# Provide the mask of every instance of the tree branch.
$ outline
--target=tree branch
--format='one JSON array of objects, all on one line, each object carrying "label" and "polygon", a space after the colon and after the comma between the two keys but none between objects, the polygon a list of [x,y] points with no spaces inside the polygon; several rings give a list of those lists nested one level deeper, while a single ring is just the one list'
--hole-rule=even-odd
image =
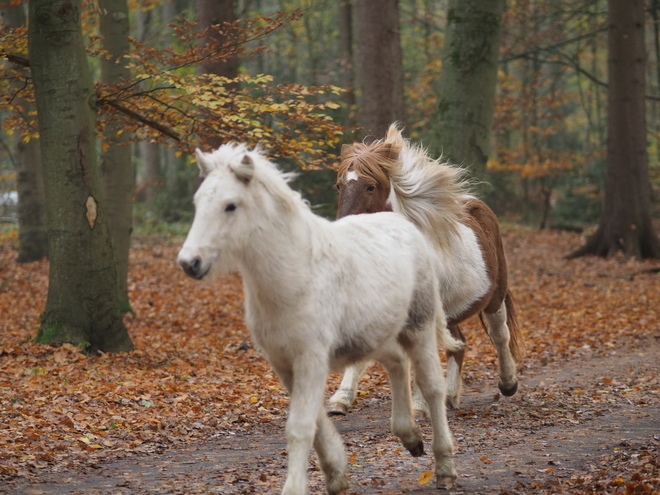
[{"label": "tree branch", "polygon": [[145,125],[154,129],[178,142],[181,142],[181,137],[174,130],[159,123],[128,108],[115,101],[108,100],[104,100],[100,102],[115,109],[133,119],[144,124]]}]

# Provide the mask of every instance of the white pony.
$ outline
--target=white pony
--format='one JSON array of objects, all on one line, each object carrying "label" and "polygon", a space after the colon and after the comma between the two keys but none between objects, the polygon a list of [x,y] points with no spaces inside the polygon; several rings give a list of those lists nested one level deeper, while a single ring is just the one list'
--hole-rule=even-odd
[{"label": "white pony", "polygon": [[239,144],[225,144],[212,153],[195,152],[204,181],[195,195],[195,218],[177,260],[188,276],[201,280],[237,269],[243,277],[247,325],[253,338],[263,350],[290,395],[290,409],[286,427],[289,462],[283,493],[297,495],[307,493],[307,462],[312,446],[316,449],[329,494],[345,494],[347,460],[340,436],[323,408],[324,390],[328,374],[364,359],[376,359],[386,367],[391,384],[393,408],[390,428],[414,457],[423,454],[422,436],[412,417],[408,362],[409,356],[419,386],[430,409],[437,485],[450,487],[456,477],[452,441],[446,418],[444,380],[436,344],[455,350],[463,345],[450,336],[439,297],[434,249],[416,227],[399,214],[389,213],[348,217],[334,223],[313,214],[300,195],[289,188],[284,175],[258,151]]}]

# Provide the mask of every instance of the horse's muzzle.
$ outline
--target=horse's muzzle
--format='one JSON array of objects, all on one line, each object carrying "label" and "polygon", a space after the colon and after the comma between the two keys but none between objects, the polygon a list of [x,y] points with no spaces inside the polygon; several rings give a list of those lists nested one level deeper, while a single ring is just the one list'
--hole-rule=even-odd
[{"label": "horse's muzzle", "polygon": [[210,268],[210,265],[205,267],[203,265],[201,257],[197,256],[189,260],[183,259],[179,259],[179,264],[182,268],[186,274],[192,278],[199,280],[203,278],[208,272]]}]

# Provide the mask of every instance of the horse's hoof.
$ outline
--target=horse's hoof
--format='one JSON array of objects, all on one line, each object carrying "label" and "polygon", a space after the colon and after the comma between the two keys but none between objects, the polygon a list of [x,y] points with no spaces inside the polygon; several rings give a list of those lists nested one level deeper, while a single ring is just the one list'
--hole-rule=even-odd
[{"label": "horse's hoof", "polygon": [[517,391],[518,387],[518,383],[516,380],[511,387],[506,387],[500,382],[498,385],[499,389],[502,394],[503,395],[507,397],[513,396]]},{"label": "horse's hoof", "polygon": [[455,410],[459,409],[460,403],[460,397],[451,397],[447,396],[446,400],[446,404],[447,408],[451,410]]},{"label": "horse's hoof", "polygon": [[420,441],[417,445],[410,449],[409,450],[410,454],[414,457],[420,457],[424,455],[425,454],[424,449],[423,441]]},{"label": "horse's hoof", "polygon": [[347,491],[349,485],[347,477],[342,475],[331,481],[327,482],[327,488],[329,495],[346,495]]},{"label": "horse's hoof", "polygon": [[448,490],[453,488],[456,478],[451,476],[436,476],[436,488],[440,490]]},{"label": "horse's hoof", "polygon": [[330,403],[327,412],[328,416],[346,416],[348,411],[348,407],[342,403]]}]

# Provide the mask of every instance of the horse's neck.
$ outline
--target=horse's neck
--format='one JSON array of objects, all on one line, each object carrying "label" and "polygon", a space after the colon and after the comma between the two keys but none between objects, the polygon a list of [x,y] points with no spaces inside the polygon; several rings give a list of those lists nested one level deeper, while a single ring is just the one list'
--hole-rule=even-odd
[{"label": "horse's neck", "polygon": [[295,218],[290,221],[265,222],[264,227],[256,230],[249,245],[245,247],[240,266],[246,292],[253,302],[261,305],[286,306],[293,299],[298,298],[308,283],[310,259],[314,250],[314,241],[322,221],[309,212],[300,210]]}]

